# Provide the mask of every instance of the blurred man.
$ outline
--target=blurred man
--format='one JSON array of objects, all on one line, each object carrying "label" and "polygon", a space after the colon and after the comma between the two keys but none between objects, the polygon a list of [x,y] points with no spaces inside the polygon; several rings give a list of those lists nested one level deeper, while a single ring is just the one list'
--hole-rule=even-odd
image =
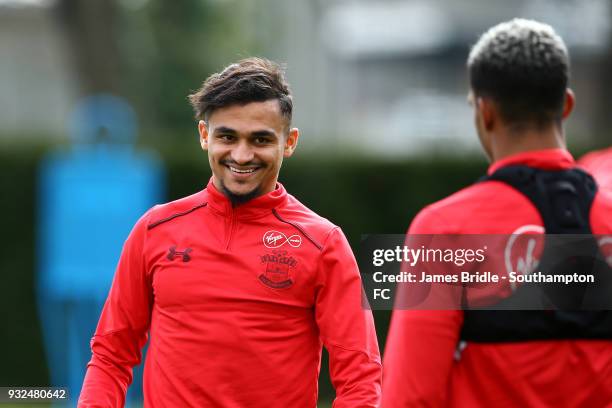
[{"label": "blurred man", "polygon": [[[471,51],[467,64],[471,87],[469,98],[475,113],[475,123],[482,146],[491,162],[486,179],[422,210],[412,222],[408,234],[515,234],[527,227],[541,230],[558,229],[555,233],[566,233],[569,224],[579,233],[608,234],[612,232],[612,197],[597,191],[591,177],[575,168],[574,159],[566,149],[562,121],[568,117],[574,105],[574,96],[568,87],[569,61],[566,45],[550,26],[533,21],[516,19],[495,26],[483,34]],[[458,310],[426,311],[396,310],[393,315],[384,361],[383,407],[612,407],[612,326],[609,313],[603,312],[602,320],[588,321],[588,314],[579,312],[565,314],[552,311],[462,311]],[[559,215],[549,210],[560,202],[559,190],[563,194],[569,191],[570,203],[585,203],[586,211],[570,208]],[[523,190],[515,181],[522,172],[525,185],[534,188]],[[569,218],[572,223],[563,224]]]},{"label": "blurred man", "polygon": [[578,162],[578,164],[594,176],[600,188],[612,191],[612,147],[611,147],[589,153],[582,157]]},{"label": "blurred man", "polygon": [[144,383],[145,407],[316,407],[322,344],[329,351],[331,379],[336,391],[335,407],[376,407],[380,398],[381,365],[372,314],[361,307],[361,281],[352,252],[340,229],[302,205],[277,182],[283,158],[291,157],[298,143],[298,129],[291,128],[292,98],[282,70],[274,62],[249,57],[208,78],[201,89],[189,97],[197,116],[201,147],[207,152],[213,176],[205,189],[193,195],[149,210],[137,223],[125,245],[107,301],[91,344],[93,353],[79,401],[79,407],[122,406],[131,378],[131,368],[141,360],[141,351],[150,330],[150,341],[145,366]]}]

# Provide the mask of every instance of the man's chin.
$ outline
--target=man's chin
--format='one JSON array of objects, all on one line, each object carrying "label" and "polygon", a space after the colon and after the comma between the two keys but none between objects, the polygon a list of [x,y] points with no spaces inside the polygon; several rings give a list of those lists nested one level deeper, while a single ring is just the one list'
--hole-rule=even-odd
[{"label": "man's chin", "polygon": [[229,187],[221,180],[221,186],[222,192],[231,202],[234,206],[238,205],[243,204],[261,195],[261,190],[259,185],[251,189],[236,189]]}]

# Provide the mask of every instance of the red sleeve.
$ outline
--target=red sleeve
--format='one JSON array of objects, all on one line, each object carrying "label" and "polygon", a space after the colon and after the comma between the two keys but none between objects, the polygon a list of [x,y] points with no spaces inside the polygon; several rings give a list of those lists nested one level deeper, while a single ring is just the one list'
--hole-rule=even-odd
[{"label": "red sleeve", "polygon": [[319,278],[315,309],[315,316],[320,332],[321,339],[329,354],[331,380],[336,392],[336,398],[333,404],[334,408],[353,407],[379,407],[381,393],[382,369],[374,323],[371,310],[362,308],[362,285],[357,265],[349,245],[341,230],[336,228],[330,234],[325,243],[319,265]]},{"label": "red sleeve", "polygon": [[146,341],[149,325],[152,300],[152,290],[146,271],[144,252],[147,224],[145,215],[136,224],[124,246],[114,279],[94,336],[91,341],[92,359],[90,360],[77,407],[124,407],[126,391],[132,380],[132,367],[140,363],[142,355],[141,351]]},{"label": "red sleeve", "polygon": [[449,406],[446,399],[454,353],[457,343],[463,316],[462,311],[445,311],[396,310],[393,314],[385,350],[383,394],[383,407],[444,407]]},{"label": "red sleeve", "polygon": [[[460,329],[463,322],[463,312],[458,310],[394,310],[385,348],[384,365],[383,400],[382,408],[399,407],[447,407],[447,393],[454,354],[459,338]],[[416,217],[411,226],[409,234],[429,234],[440,233],[439,228],[445,225],[428,210],[424,210]]]}]

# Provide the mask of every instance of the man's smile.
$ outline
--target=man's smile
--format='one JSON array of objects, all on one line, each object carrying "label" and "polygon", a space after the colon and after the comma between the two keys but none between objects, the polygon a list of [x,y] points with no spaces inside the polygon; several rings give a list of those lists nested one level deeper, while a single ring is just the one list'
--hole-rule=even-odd
[{"label": "man's smile", "polygon": [[263,166],[259,164],[253,164],[245,165],[241,166],[236,164],[229,161],[221,161],[220,165],[221,164],[230,171],[231,176],[235,179],[240,180],[248,179],[254,176]]},{"label": "man's smile", "polygon": [[227,166],[231,171],[236,173],[243,174],[247,174],[255,172],[257,169],[258,168],[241,169],[231,166]]}]

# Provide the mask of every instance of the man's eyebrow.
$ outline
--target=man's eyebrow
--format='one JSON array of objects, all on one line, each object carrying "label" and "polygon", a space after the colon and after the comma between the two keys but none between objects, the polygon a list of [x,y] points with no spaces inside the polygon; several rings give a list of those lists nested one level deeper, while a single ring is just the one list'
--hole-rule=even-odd
[{"label": "man's eyebrow", "polygon": [[220,126],[214,130],[214,133],[221,133],[230,134],[234,134],[238,133],[233,129],[228,127],[222,126]]},{"label": "man's eyebrow", "polygon": [[268,130],[258,130],[250,133],[251,136],[254,137],[276,137],[276,133],[272,131]]}]

